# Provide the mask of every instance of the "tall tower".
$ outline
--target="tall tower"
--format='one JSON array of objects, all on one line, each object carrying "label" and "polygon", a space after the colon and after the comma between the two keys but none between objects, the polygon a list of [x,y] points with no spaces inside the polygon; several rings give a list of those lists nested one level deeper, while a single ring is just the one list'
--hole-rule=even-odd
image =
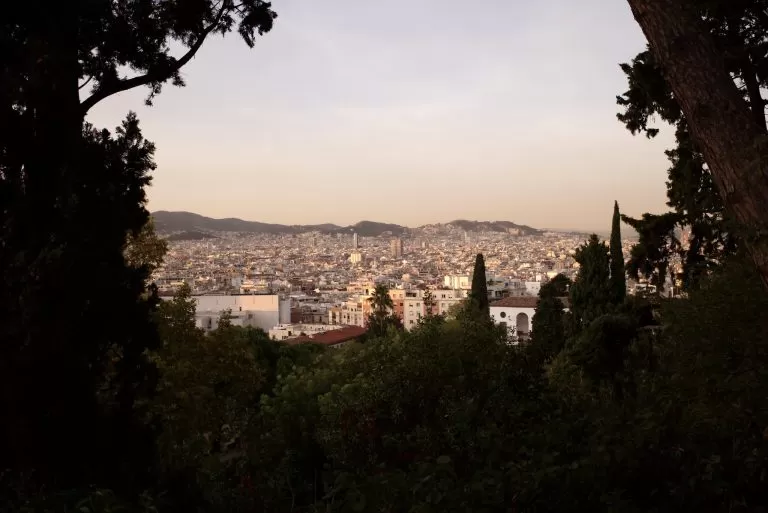
[{"label": "tall tower", "polygon": [[403,257],[403,241],[399,237],[392,240],[391,243],[391,256],[396,259]]},{"label": "tall tower", "polygon": [[359,247],[359,238],[357,232],[354,232],[353,235],[353,249],[358,249]]}]

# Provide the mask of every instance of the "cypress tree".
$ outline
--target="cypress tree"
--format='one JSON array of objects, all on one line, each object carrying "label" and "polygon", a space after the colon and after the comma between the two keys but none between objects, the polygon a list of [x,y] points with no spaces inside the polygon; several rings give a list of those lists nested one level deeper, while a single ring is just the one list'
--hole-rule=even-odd
[{"label": "cypress tree", "polygon": [[626,295],[626,284],[624,262],[624,258],[622,248],[620,225],[621,221],[618,203],[615,201],[612,223],[612,227],[610,239],[610,276],[609,287],[611,295],[611,299],[614,304],[622,304]]},{"label": "cypress tree", "polygon": [[598,317],[607,313],[610,302],[610,289],[608,288],[610,267],[609,249],[594,233],[585,244],[578,248],[575,257],[580,266],[576,281],[570,288],[570,296],[571,310],[579,326],[585,327]]},{"label": "cypress tree", "polygon": [[479,253],[476,257],[475,267],[474,268],[470,298],[477,310],[486,314],[489,314],[489,305],[485,266],[483,254]]}]

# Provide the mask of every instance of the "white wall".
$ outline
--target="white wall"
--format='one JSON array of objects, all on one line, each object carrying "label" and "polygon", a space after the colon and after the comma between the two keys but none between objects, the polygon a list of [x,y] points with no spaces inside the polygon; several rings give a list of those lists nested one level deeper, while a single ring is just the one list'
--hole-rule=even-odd
[{"label": "white wall", "polygon": [[228,309],[232,310],[233,320],[233,325],[252,327],[257,327],[267,331],[279,324],[290,322],[290,300],[281,300],[278,295],[202,295],[193,297],[196,303],[196,324],[204,329],[215,329],[218,317],[221,312]]},{"label": "white wall", "polygon": [[[490,309],[491,319],[497,324],[505,323],[507,327],[510,340],[517,340],[518,332],[523,331],[526,336],[531,332],[535,308],[525,307],[492,307]],[[527,331],[524,326],[518,326],[517,320],[518,314],[525,314],[527,317]]]},{"label": "white wall", "polygon": [[526,293],[533,296],[538,296],[540,290],[542,285],[540,281],[526,281],[525,284]]}]

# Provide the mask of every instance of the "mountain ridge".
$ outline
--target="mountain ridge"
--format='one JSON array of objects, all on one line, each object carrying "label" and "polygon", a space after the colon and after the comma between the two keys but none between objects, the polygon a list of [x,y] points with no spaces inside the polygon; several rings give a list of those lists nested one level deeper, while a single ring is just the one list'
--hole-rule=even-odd
[{"label": "mountain ridge", "polygon": [[402,225],[364,220],[350,226],[342,226],[331,223],[308,225],[290,225],[247,221],[237,218],[228,218],[216,219],[185,211],[156,211],[151,214],[158,232],[165,233],[187,232],[192,233],[219,232],[263,233],[272,234],[296,234],[316,231],[330,234],[355,232],[362,236],[380,236],[388,233],[397,236],[429,227],[448,229],[460,229],[473,232],[482,231],[502,232],[520,235],[540,235],[542,231],[526,225],[521,225],[508,221],[472,221],[460,219],[449,222],[410,228]]}]

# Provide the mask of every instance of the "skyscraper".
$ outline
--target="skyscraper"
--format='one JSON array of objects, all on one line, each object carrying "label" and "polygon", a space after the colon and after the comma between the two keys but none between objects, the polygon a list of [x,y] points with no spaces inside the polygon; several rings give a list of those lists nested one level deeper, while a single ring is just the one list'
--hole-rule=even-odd
[{"label": "skyscraper", "polygon": [[401,238],[396,238],[391,241],[391,256],[396,259],[403,257],[403,242]]},{"label": "skyscraper", "polygon": [[353,234],[353,249],[358,249],[359,245],[359,238],[357,233],[355,231]]}]

